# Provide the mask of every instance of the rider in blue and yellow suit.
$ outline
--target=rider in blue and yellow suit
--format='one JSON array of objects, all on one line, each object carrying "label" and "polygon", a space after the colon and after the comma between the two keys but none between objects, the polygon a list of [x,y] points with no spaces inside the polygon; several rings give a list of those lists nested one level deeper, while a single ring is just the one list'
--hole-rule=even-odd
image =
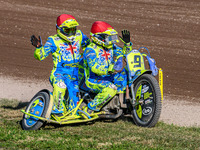
[{"label": "rider in blue and yellow suit", "polygon": [[[79,52],[81,47],[84,49],[90,42],[89,38],[85,35],[79,30],[77,30],[78,23],[74,17],[70,15],[66,14],[61,14],[57,19],[56,30],[57,28],[57,34],[53,35],[54,36],[49,36],[44,46],[43,47],[39,36],[39,41],[34,35],[30,38],[32,43],[36,48],[34,55],[35,58],[41,61],[47,57],[50,53],[52,54],[54,66],[50,76],[50,82],[53,87],[53,94],[54,102],[53,113],[62,113],[64,109],[63,109],[65,105],[62,103],[66,103],[66,106],[68,106],[68,110],[75,108],[79,100],[78,93],[79,93],[78,82],[78,68],[79,60],[81,56]],[[65,101],[64,97],[67,89],[69,96]]]},{"label": "rider in blue and yellow suit", "polygon": [[[90,34],[92,41],[89,46],[85,49],[83,57],[85,64],[85,73],[86,79],[85,83],[89,89],[99,94],[95,96],[94,100],[88,103],[88,107],[85,107],[84,110],[89,113],[93,111],[98,111],[113,97],[118,93],[122,92],[126,89],[127,81],[127,76],[125,68],[123,70],[123,56],[125,51],[129,51],[132,49],[130,41],[130,32],[126,30],[123,31],[127,33],[122,32],[123,38],[121,36],[121,40],[125,43],[125,44],[123,49],[115,44],[113,43],[119,42],[117,35],[118,34],[111,25],[105,22],[101,21],[97,21],[93,23]],[[124,42],[124,37],[127,37],[128,35],[129,41]],[[121,71],[116,73],[117,69],[119,71],[121,68]]]}]

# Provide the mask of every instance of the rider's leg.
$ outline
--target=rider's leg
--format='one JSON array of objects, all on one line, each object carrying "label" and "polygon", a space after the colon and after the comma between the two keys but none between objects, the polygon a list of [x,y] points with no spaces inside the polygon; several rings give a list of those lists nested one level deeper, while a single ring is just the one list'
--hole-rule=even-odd
[{"label": "rider's leg", "polygon": [[117,87],[118,93],[121,93],[126,90],[126,95],[125,99],[128,100],[130,100],[129,91],[129,89],[127,83],[128,78],[127,73],[128,72],[124,69],[123,68],[122,72],[115,74],[114,79],[114,83]]},{"label": "rider's leg", "polygon": [[105,87],[107,88],[104,88],[101,92],[96,95],[93,101],[92,101],[88,104],[88,108],[95,111],[99,111],[110,99],[116,95],[117,91],[118,90],[109,87]]},{"label": "rider's leg", "polygon": [[[98,92],[99,93],[95,96],[94,100],[89,103],[88,102],[88,107],[90,110],[99,111],[111,98],[115,96],[117,92],[122,92],[126,89],[127,81],[127,74],[125,69],[123,69],[122,72],[115,74],[111,75],[113,76],[108,76],[103,79],[102,77],[101,80],[95,79],[90,79],[92,78],[86,79],[86,83],[87,87],[96,92]],[[114,81],[114,85],[113,83]]]},{"label": "rider's leg", "polygon": [[95,92],[100,92],[95,96],[94,100],[89,103],[88,104],[88,108],[95,111],[99,111],[104,105],[105,104],[113,97],[115,96],[117,92],[117,88],[112,82],[104,80],[99,80],[89,79],[86,81],[86,85],[93,90],[97,91]]},{"label": "rider's leg", "polygon": [[64,111],[64,97],[66,89],[67,88],[63,88],[59,87],[59,85],[57,84],[63,84],[65,83],[61,81],[61,82],[53,85],[53,92],[54,104],[55,108],[52,109],[55,110],[57,109],[59,111],[54,112],[57,113],[55,112],[59,113],[63,113]]},{"label": "rider's leg", "polygon": [[74,109],[77,105],[79,101],[79,94],[78,81],[77,79],[79,78],[74,78],[73,80],[68,78],[65,78],[65,82],[67,86],[68,92],[68,99],[66,103],[66,104],[68,108],[67,108],[69,111]]},{"label": "rider's leg", "polygon": [[65,106],[64,106],[63,102],[66,89],[66,86],[64,82],[63,77],[61,74],[53,73],[52,73],[50,77],[50,81],[53,87],[53,94],[54,104],[53,108],[52,113],[63,113],[64,109]]}]

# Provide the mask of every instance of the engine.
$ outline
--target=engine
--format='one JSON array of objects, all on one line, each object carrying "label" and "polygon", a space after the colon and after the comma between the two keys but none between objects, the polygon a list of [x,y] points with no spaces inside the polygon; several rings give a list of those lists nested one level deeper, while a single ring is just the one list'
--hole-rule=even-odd
[{"label": "engine", "polygon": [[114,96],[102,109],[103,111],[108,112],[118,112],[119,108],[120,110],[120,106],[119,97],[118,96]]}]

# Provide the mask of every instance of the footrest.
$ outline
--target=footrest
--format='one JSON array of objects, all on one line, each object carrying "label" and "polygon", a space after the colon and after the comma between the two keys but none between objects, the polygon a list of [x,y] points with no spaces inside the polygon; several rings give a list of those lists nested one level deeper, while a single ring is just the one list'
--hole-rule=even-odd
[{"label": "footrest", "polygon": [[91,119],[91,118],[90,114],[89,114],[82,110],[79,110],[76,112],[84,118],[87,119]]},{"label": "footrest", "polygon": [[67,124],[80,123],[92,121],[99,118],[99,116],[97,115],[93,115],[95,116],[91,116],[90,118],[85,118],[74,120],[64,120],[64,119],[60,121],[60,124]]}]

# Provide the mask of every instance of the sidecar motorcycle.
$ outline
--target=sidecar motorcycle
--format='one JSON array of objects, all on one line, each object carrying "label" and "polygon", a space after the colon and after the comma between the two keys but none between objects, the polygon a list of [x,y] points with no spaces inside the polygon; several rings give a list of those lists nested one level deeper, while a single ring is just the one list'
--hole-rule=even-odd
[{"label": "sidecar motorcycle", "polygon": [[[127,63],[126,67],[128,74],[128,80],[127,87],[124,93],[119,93],[110,100],[99,112],[95,112],[90,115],[88,113],[84,112],[83,107],[94,98],[97,93],[94,93],[88,89],[85,83],[83,78],[79,85],[80,91],[80,100],[76,108],[68,112],[66,107],[62,116],[58,116],[52,113],[53,105],[53,99],[52,92],[46,89],[39,91],[31,100],[27,106],[25,110],[21,110],[24,114],[22,120],[22,128],[25,130],[37,130],[45,123],[65,124],[82,123],[104,118],[105,119],[116,119],[123,115],[131,117],[133,121],[137,126],[146,127],[154,127],[158,121],[161,113],[162,104],[163,96],[163,76],[162,69],[156,67],[155,59],[151,58],[148,48],[142,47],[137,50],[135,49],[130,52],[124,56]],[[149,69],[145,69],[145,64],[144,59],[146,59],[149,65]],[[140,50],[142,49],[146,49],[148,53],[141,53]],[[128,94],[131,99],[125,99]],[[159,73],[158,82],[156,77]]]}]

